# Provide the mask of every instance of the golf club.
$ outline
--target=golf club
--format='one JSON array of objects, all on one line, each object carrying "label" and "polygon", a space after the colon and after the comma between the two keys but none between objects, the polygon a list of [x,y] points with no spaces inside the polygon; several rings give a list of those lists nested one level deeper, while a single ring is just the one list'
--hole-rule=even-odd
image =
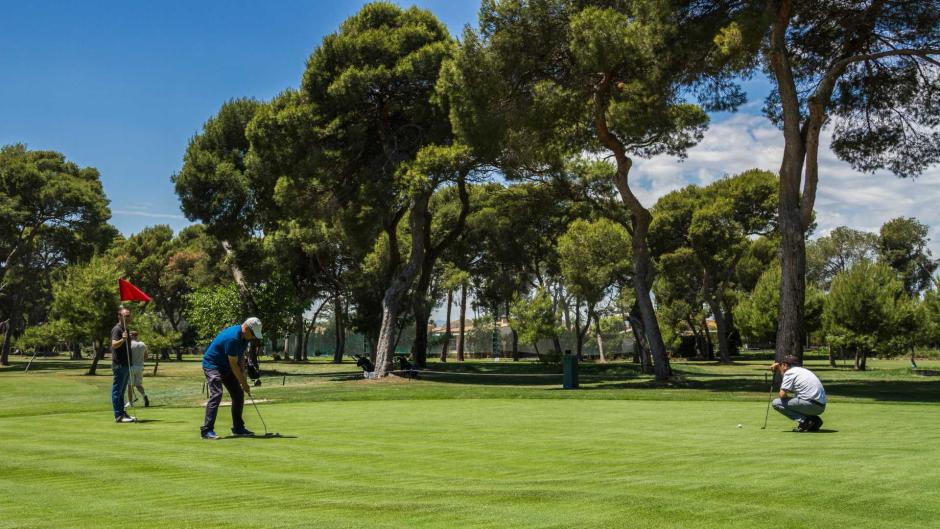
[{"label": "golf club", "polygon": [[261,421],[265,431],[264,437],[281,437],[281,433],[272,432],[268,432],[268,430],[265,421],[264,421],[259,409],[256,404],[254,400],[252,395],[248,392],[248,397],[256,411]]},{"label": "golf club", "polygon": [[32,363],[36,356],[38,352],[38,347],[34,352],[25,369],[24,372],[28,372]]},{"label": "golf club", "polygon": [[[773,379],[771,379],[771,383],[767,405],[765,413],[765,417],[763,425],[760,429],[766,429],[769,413],[770,408],[773,396]],[[767,383],[768,375],[769,374],[765,373],[765,384]]]}]

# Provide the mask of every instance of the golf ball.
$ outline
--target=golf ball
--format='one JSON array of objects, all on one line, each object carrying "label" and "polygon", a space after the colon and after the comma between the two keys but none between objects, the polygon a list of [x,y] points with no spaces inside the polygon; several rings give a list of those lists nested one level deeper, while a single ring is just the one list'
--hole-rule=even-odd
[{"label": "golf ball", "polygon": [[743,428],[743,425],[742,424],[738,424],[737,427],[738,428]]}]

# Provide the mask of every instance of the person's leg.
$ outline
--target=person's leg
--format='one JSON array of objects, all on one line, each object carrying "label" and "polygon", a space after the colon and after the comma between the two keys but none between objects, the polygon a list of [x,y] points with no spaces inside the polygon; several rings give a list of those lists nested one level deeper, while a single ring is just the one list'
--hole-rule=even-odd
[{"label": "person's leg", "polygon": [[233,430],[237,431],[244,429],[243,413],[244,401],[244,393],[236,377],[233,373],[229,372],[223,376],[222,380],[231,397],[232,401],[231,411],[232,411]]},{"label": "person's leg", "polygon": [[824,410],[824,408],[817,405],[810,401],[797,398],[791,398],[787,404],[787,408],[793,412],[801,416],[801,419],[806,420],[812,420],[814,423],[816,419]]},{"label": "person's leg", "polygon": [[128,398],[127,403],[125,407],[132,407],[137,399],[134,389],[138,383],[137,371],[132,365],[129,369],[129,382],[127,386],[127,392]]},{"label": "person's leg", "polygon": [[236,376],[230,372],[224,376],[222,380],[232,399],[232,404],[231,408],[233,425],[233,430],[240,430],[244,428],[243,414],[244,402],[244,392],[241,387]]},{"label": "person's leg", "polygon": [[206,404],[205,417],[204,422],[200,430],[203,435],[210,431],[214,431],[214,426],[218,409],[222,396],[222,377],[218,370],[212,369],[204,369],[205,374],[210,395]]},{"label": "person's leg", "polygon": [[124,394],[127,383],[128,368],[125,366],[114,366],[112,369],[113,376],[112,385],[112,405],[115,418],[124,415]]},{"label": "person's leg", "polygon": [[773,400],[772,405],[775,410],[792,420],[800,421],[806,418],[806,416],[802,414],[797,410],[793,409],[792,404],[798,399],[788,398],[778,398]]},{"label": "person's leg", "polygon": [[143,385],[143,368],[138,366],[132,368],[132,385],[141,395],[145,400],[148,400],[146,392]]},{"label": "person's leg", "polygon": [[796,398],[786,398],[782,399],[778,398],[773,401],[773,406],[777,411],[791,419],[798,421],[809,429],[818,422],[819,426],[816,426],[816,430],[822,424],[818,417],[824,410],[824,408],[807,400]]}]

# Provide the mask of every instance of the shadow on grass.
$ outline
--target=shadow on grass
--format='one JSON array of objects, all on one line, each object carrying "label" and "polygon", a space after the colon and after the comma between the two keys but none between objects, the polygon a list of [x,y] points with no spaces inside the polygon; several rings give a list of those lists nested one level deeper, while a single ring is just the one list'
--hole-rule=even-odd
[{"label": "shadow on grass", "polygon": [[[73,360],[64,359],[58,360],[41,360],[39,358],[30,365],[28,373],[39,371],[50,371],[54,370],[87,372],[91,364],[91,359]],[[24,360],[12,362],[10,366],[5,366],[0,369],[0,373],[23,373],[28,365],[28,358]],[[98,368],[103,371],[106,366],[110,374],[110,359],[104,359],[99,362]]]},{"label": "shadow on grass", "polygon": [[297,436],[287,435],[277,434],[279,435],[263,435],[247,436],[226,436],[218,438],[217,440],[266,440],[289,439],[297,439]]},{"label": "shadow on grass", "polygon": [[[837,380],[824,383],[828,397],[847,397],[889,402],[905,402],[940,403],[940,381],[930,380],[921,381],[909,380]],[[597,389],[683,389],[725,393],[734,392],[751,392],[768,393],[768,388],[762,380],[733,377],[728,377],[700,379],[695,378],[679,379],[664,383],[648,380],[626,381],[604,383],[584,388],[588,390]]]},{"label": "shadow on grass", "polygon": [[[446,383],[489,386],[536,386],[561,385],[563,376],[560,366],[556,366],[528,363],[494,362],[483,364],[462,364],[458,363],[436,364],[432,370],[419,370],[418,380]],[[634,378],[641,375],[638,365],[631,364],[579,364],[579,378],[586,382],[608,382],[621,381],[626,378]]]}]

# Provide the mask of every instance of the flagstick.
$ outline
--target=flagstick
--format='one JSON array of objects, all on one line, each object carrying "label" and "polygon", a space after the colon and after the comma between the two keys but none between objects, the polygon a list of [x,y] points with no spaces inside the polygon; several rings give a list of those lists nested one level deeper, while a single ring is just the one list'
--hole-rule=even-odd
[{"label": "flagstick", "polygon": [[[131,364],[130,341],[130,332],[128,328],[127,329],[126,319],[123,312],[121,314],[122,325],[124,328],[124,332],[128,335],[125,339],[125,343],[127,362],[127,371],[126,380],[127,384],[130,384],[130,368]],[[122,401],[127,395],[127,385],[125,385],[124,393],[122,391]],[[124,413],[126,414],[126,410]]]}]

